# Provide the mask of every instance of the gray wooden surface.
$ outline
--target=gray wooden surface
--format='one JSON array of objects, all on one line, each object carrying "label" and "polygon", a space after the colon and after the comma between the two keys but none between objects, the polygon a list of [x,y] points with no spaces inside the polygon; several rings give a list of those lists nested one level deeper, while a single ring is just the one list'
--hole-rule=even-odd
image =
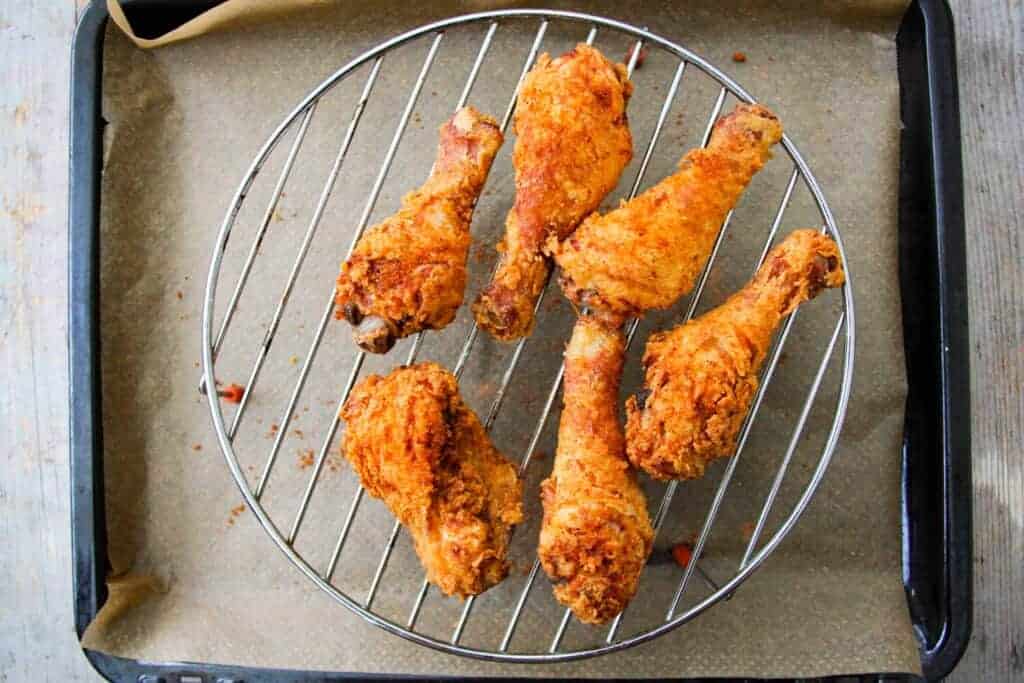
[{"label": "gray wooden surface", "polygon": [[[83,0],[0,0],[0,246],[0,523],[0,681],[93,680],[97,677],[79,651],[73,630],[68,497],[66,316],[68,47]],[[967,204],[971,331],[975,504],[975,624],[972,644],[952,679],[959,681],[1024,681],[1024,405],[1019,398],[1024,381],[1024,149],[1024,7],[1016,0],[955,3]]]}]

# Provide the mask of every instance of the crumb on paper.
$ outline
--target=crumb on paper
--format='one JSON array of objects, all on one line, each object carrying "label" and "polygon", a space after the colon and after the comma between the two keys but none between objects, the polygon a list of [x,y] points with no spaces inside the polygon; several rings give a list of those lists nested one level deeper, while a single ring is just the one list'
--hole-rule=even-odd
[{"label": "crumb on paper", "polygon": [[472,258],[477,263],[485,263],[488,258],[488,250],[487,245],[481,242],[476,242],[471,249]]},{"label": "crumb on paper", "polygon": [[692,549],[689,543],[679,543],[672,547],[672,556],[677,565],[682,568],[686,568],[692,560]]},{"label": "crumb on paper", "polygon": [[176,298],[180,300],[182,300],[184,295],[183,296],[183,292],[181,290],[177,290],[176,293]]},{"label": "crumb on paper", "polygon": [[234,525],[235,519],[244,512],[245,508],[245,504],[240,504],[230,509],[227,521],[227,525]]},{"label": "crumb on paper", "polygon": [[304,437],[304,433],[301,429],[296,429],[292,431],[299,439],[303,439]]},{"label": "crumb on paper", "polygon": [[[637,56],[635,66],[634,68],[638,70],[642,67],[649,53],[648,47],[641,47]],[[633,56],[636,46],[634,45],[627,50],[623,62],[624,64],[628,65]]]},{"label": "crumb on paper", "polygon": [[199,368],[200,366],[200,362],[198,361],[194,361],[194,366],[195,368]]},{"label": "crumb on paper", "polygon": [[335,451],[330,453],[327,457],[326,463],[328,468],[331,472],[337,472],[343,467],[346,461],[339,451]]},{"label": "crumb on paper", "polygon": [[737,63],[742,63],[747,61],[747,57],[745,53],[741,51],[735,51],[732,56],[733,61]]},{"label": "crumb on paper", "polygon": [[293,366],[298,364],[299,360],[300,359],[296,356],[294,355],[289,358],[289,363]]},{"label": "crumb on paper", "polygon": [[192,445],[192,450],[195,451],[201,451],[203,447],[202,448],[202,444],[198,443],[196,443]]},{"label": "crumb on paper", "polygon": [[315,461],[315,455],[313,449],[304,449],[298,451],[298,467],[301,471],[307,469],[313,465]]},{"label": "crumb on paper", "polygon": [[238,404],[241,403],[245,390],[241,385],[235,384],[234,383],[229,385],[224,389],[217,392],[226,402]]},{"label": "crumb on paper", "polygon": [[269,439],[274,438],[275,434],[279,431],[279,427],[276,423],[272,423],[269,430],[265,437]]}]

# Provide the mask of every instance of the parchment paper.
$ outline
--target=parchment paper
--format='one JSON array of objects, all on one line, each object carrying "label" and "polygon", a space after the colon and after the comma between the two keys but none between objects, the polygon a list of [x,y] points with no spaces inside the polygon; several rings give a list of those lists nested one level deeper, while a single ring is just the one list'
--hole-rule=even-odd
[{"label": "parchment paper", "polygon": [[[718,1],[681,3],[596,2],[587,10],[650,27],[723,67],[777,113],[821,182],[843,233],[857,304],[857,358],[853,397],[835,459],[810,508],[776,553],[734,596],[671,634],[624,653],[558,666],[497,665],[432,652],[368,625],[312,585],[278,552],[241,502],[212,434],[207,405],[198,393],[199,317],[214,238],[230,198],[263,140],[308,91],[349,59],[387,37],[432,19],[492,7],[498,3],[376,3],[364,7],[320,6],[264,24],[249,22],[155,51],[141,51],[115,27],[108,30],[104,57],[103,114],[107,121],[102,206],[102,344],[107,503],[113,583],[118,596],[86,633],[85,646],[126,657],[381,673],[547,676],[812,676],[873,671],[918,672],[919,663],[900,578],[898,469],[904,387],[896,264],[898,108],[894,32],[903,3],[735,3]],[[288,529],[351,364],[353,349],[346,324],[331,323],[295,413],[287,423],[281,417],[347,246],[428,45],[420,40],[389,54],[287,308],[234,445],[252,485],[264,465],[274,428],[289,430],[262,501],[281,529]],[[264,240],[217,367],[219,380],[244,384],[367,73],[363,68],[322,100]],[[700,566],[719,581],[731,577],[788,441],[840,305],[832,291],[802,309]],[[483,32],[480,27],[448,31],[370,221],[392,213],[403,193],[423,181],[432,161],[437,127],[453,109]],[[498,446],[515,461],[522,457],[571,328],[572,311],[556,289],[550,291],[492,434]],[[750,276],[792,167],[781,152],[753,182],[737,209],[699,310],[718,304]],[[513,576],[478,600],[462,643],[494,648],[534,557],[539,510],[537,484],[549,470],[558,410],[554,411],[526,477],[527,524],[515,534]],[[295,547],[318,570],[325,566],[355,490],[355,478],[338,454],[338,435]],[[700,137],[718,87],[695,69],[688,69],[643,186],[657,182]],[[468,300],[476,295],[494,263],[494,248],[513,194],[510,133],[476,212]],[[501,116],[538,22],[509,21],[499,31],[469,102]],[[334,578],[336,585],[362,601],[393,521],[377,500],[363,501]],[[774,534],[812,474],[837,400],[840,365],[836,354],[765,532]],[[219,282],[218,324],[292,140],[293,128],[257,177],[233,231]],[[655,49],[635,76],[636,91],[629,110],[637,152],[609,206],[625,193],[633,180],[676,63]],[[720,461],[703,480],[681,485],[655,555],[697,533],[725,465]],[[373,608],[403,624],[422,577],[406,535],[400,537]],[[486,413],[513,349],[481,335],[462,381],[463,394],[478,412]],[[681,571],[669,562],[654,562],[623,624],[623,636],[660,622]],[[544,649],[561,615],[542,576],[534,586],[511,651]],[[452,365],[472,320],[465,307],[448,330],[427,336],[420,358]],[[431,591],[419,620],[421,630],[447,640],[462,606]],[[624,394],[639,386],[639,355],[650,331],[668,326],[685,312],[686,301],[643,322],[627,365]],[[780,230],[818,224],[817,212],[805,187],[799,184]],[[556,23],[543,48],[557,54],[584,38],[587,26]],[[573,623],[562,649],[595,645],[605,633]],[[369,357],[363,372],[386,371],[406,358],[408,339],[383,358]],[[596,44],[615,58],[629,49],[626,37],[602,31]],[[711,591],[695,579],[683,603],[693,604]],[[652,510],[664,487],[645,481]]]}]

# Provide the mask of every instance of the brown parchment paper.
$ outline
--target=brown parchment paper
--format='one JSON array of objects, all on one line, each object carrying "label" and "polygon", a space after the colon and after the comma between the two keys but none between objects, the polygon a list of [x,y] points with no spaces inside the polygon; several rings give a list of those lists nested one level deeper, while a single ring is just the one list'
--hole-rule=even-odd
[{"label": "brown parchment paper", "polygon": [[[205,400],[198,395],[199,317],[212,246],[229,200],[265,137],[310,89],[355,55],[397,32],[449,15],[500,6],[496,3],[304,3],[304,11],[263,21],[232,14],[203,38],[142,52],[116,26],[108,29],[104,58],[103,109],[106,131],[102,207],[102,352],[107,511],[116,600],[87,631],[84,645],[124,657],[380,673],[549,676],[811,676],[873,671],[918,672],[918,657],[900,580],[898,467],[904,387],[896,264],[898,102],[894,32],[903,3],[694,2],[644,3],[592,2],[586,10],[653,28],[721,66],[778,114],[820,181],[844,236],[857,305],[857,362],[852,401],[834,462],[808,511],[779,549],[733,598],[665,637],[626,652],[560,666],[499,665],[432,652],[367,624],[314,587],[276,550],[242,503],[216,445]],[[294,416],[280,416],[306,354],[336,273],[428,45],[418,40],[388,55],[284,316],[234,445],[252,485],[263,467],[275,428],[289,430],[262,501],[272,518],[287,531],[352,363],[348,326],[331,323]],[[367,74],[363,67],[322,100],[266,234],[216,370],[219,380],[244,384]],[[801,310],[700,566],[720,581],[732,575],[789,439],[840,304],[832,291]],[[483,31],[478,27],[448,31],[370,221],[385,217],[429,172],[438,127],[456,103]],[[572,311],[557,290],[551,290],[494,428],[495,443],[515,461],[523,456],[571,327]],[[718,304],[750,275],[792,167],[781,153],[755,180],[737,209],[699,310]],[[532,560],[539,516],[537,484],[548,472],[557,422],[556,409],[526,476],[527,522],[513,540],[514,575],[478,600],[462,642],[472,647],[495,648]],[[355,489],[355,477],[338,455],[339,433],[295,547],[317,569],[325,567]],[[689,68],[643,184],[653,184],[700,138],[718,86]],[[469,299],[487,279],[513,189],[510,133],[476,212]],[[809,480],[831,421],[840,380],[838,358],[831,365],[767,527],[773,534]],[[537,22],[509,21],[500,28],[469,102],[501,116]],[[393,522],[379,501],[364,500],[333,580],[362,601]],[[249,191],[226,251],[217,297],[218,324],[295,133],[292,128]],[[630,114],[637,152],[609,206],[629,189],[676,63],[654,50],[636,75]],[[407,537],[399,538],[373,609],[403,624],[422,577]],[[725,464],[717,463],[703,480],[681,485],[655,555],[698,531]],[[513,349],[481,335],[462,381],[463,394],[478,412],[486,413]],[[680,574],[677,566],[655,559],[623,624],[623,636],[660,622]],[[511,650],[545,649],[561,615],[542,576],[531,594]],[[448,330],[427,336],[420,358],[452,365],[472,320],[465,307]],[[638,387],[643,340],[681,317],[687,302],[643,321],[627,365],[624,393]],[[448,639],[462,604],[429,593],[419,629]],[[780,230],[819,223],[807,189],[799,184]],[[549,31],[543,48],[557,54],[584,37],[587,26],[556,23]],[[605,632],[573,623],[562,649],[594,646]],[[385,357],[369,357],[363,372],[382,372],[405,360],[408,339]],[[629,48],[625,37],[602,31],[597,45],[618,58]],[[709,586],[694,580],[684,606],[710,595]],[[646,481],[650,505],[656,507],[664,487]]]}]

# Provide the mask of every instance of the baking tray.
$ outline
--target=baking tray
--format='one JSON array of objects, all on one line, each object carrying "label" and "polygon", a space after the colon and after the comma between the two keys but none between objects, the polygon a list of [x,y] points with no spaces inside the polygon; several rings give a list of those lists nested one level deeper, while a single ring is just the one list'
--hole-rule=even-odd
[{"label": "baking tray", "polygon": [[[963,193],[954,35],[951,11],[943,0],[915,0],[902,20],[897,39],[902,127],[900,163],[899,261],[908,388],[902,456],[903,578],[913,624],[919,640],[925,678],[940,679],[952,670],[969,643],[972,615],[972,561],[969,358]],[[92,3],[82,15],[72,46],[69,232],[69,318],[71,510],[76,631],[80,637],[107,598],[105,578],[108,569],[104,504],[99,331],[99,217],[103,127],[101,100],[103,40],[108,17],[104,4]],[[134,661],[84,649],[85,655],[98,672],[110,680],[146,683],[210,683],[390,678],[360,674],[261,669],[204,663]],[[208,1],[145,0],[126,4],[126,10],[139,36],[158,35],[219,3]],[[909,677],[873,674],[822,680],[905,680]]]}]

